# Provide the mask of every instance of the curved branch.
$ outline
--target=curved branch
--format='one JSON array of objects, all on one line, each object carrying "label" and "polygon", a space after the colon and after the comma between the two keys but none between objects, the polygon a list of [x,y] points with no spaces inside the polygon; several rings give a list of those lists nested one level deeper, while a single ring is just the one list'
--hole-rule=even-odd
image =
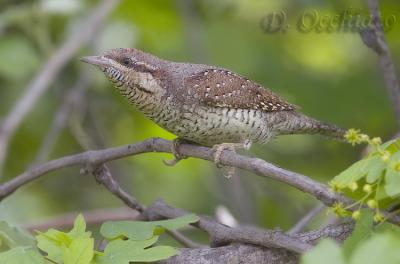
[{"label": "curved branch", "polygon": [[[152,138],[141,142],[124,146],[94,151],[89,151],[53,160],[34,167],[9,181],[0,185],[0,201],[22,186],[50,172],[64,168],[74,166],[91,166],[95,168],[104,163],[130,156],[151,152],[155,152],[172,153],[172,142],[158,138]],[[260,176],[268,178],[285,183],[305,193],[307,193],[319,200],[327,206],[331,206],[335,203],[339,202],[348,205],[352,203],[351,200],[330,190],[328,186],[318,182],[304,175],[284,169],[258,158],[247,157],[233,152],[224,151],[221,156],[221,164],[226,166],[240,168],[254,173]],[[213,155],[214,151],[210,148],[196,145],[182,144],[180,147],[181,154],[189,157],[193,157],[205,160],[213,161]],[[394,223],[400,223],[400,217],[396,216],[389,220]]]},{"label": "curved branch", "polygon": [[[34,167],[0,186],[0,200],[6,197],[25,184],[38,178],[47,173],[64,168],[74,166],[84,166],[89,165],[95,167],[100,164],[129,156],[150,152],[158,152],[171,153],[172,143],[166,140],[158,138],[153,138],[138,143],[107,149],[93,151],[89,151],[53,160]],[[239,168],[252,172],[260,176],[270,178],[287,184],[303,192],[308,193],[324,203],[325,205],[330,206],[334,203],[339,201],[346,204],[351,201],[331,191],[328,186],[317,182],[308,177],[279,167],[260,159],[248,157],[234,153],[235,152],[224,151],[221,156],[221,164],[227,166]],[[213,151],[211,148],[195,145],[181,144],[180,151],[183,155],[202,159],[206,160],[213,161]]]},{"label": "curved branch", "polygon": [[[301,238],[296,238],[285,234],[281,231],[277,230],[265,230],[254,227],[238,227],[234,228],[226,226],[217,222],[211,218],[202,216],[198,222],[193,225],[206,232],[210,235],[211,243],[211,247],[219,247],[234,243],[242,243],[258,245],[268,248],[283,248],[292,252],[303,253],[313,247]],[[189,213],[181,209],[170,206],[160,199],[144,211],[144,218],[150,220],[158,220],[161,218],[176,218],[187,214]]]},{"label": "curved branch", "polygon": [[215,248],[180,249],[179,250],[179,255],[160,262],[163,264],[204,264],[227,263],[265,264],[299,264],[299,258],[298,254],[292,253],[282,249],[268,249],[246,244],[234,244],[232,245]]},{"label": "curved branch", "polygon": [[[180,254],[176,256],[161,262],[164,264],[184,264],[188,263],[195,264],[232,263],[261,264],[299,264],[299,255],[284,249],[268,248],[264,248],[257,246],[246,244],[233,244],[231,245],[215,248],[179,249]],[[330,237],[340,242],[349,235],[354,225],[350,223],[345,223],[338,226],[332,226],[324,228],[320,230],[307,232],[297,236],[305,242],[313,242],[324,237]]]},{"label": "curved branch", "polygon": [[397,121],[397,125],[400,126],[400,87],[399,80],[396,74],[396,70],[393,61],[390,50],[387,43],[385,39],[384,30],[379,9],[379,5],[378,0],[368,0],[368,4],[370,12],[372,16],[372,27],[361,30],[361,37],[365,45],[372,49],[379,57],[380,66],[382,71],[388,94],[390,98],[396,117]]},{"label": "curved branch", "polygon": [[[132,196],[125,192],[113,178],[109,170],[104,163],[116,159],[146,152],[172,152],[172,143],[163,139],[153,138],[136,144],[101,150],[85,152],[51,161],[35,167],[0,186],[0,199],[5,198],[20,187],[36,179],[49,172],[79,164],[83,167],[81,173],[93,174],[98,182],[103,184],[108,190],[130,207],[140,212],[143,219],[152,220],[163,218],[173,218],[188,214],[184,210],[172,207],[161,201],[156,202],[148,208],[144,207]],[[193,225],[207,232],[211,238],[211,245],[220,247],[233,243],[243,243],[263,246],[268,248],[283,249],[298,253],[305,252],[312,247],[312,242],[329,232],[320,232],[309,236],[305,234],[290,236],[280,231],[264,230],[253,227],[244,227],[232,228],[219,223],[209,217],[201,217],[199,221]],[[310,179],[305,176],[288,171],[256,158],[251,158],[225,151],[221,156],[221,164],[246,169],[260,175],[272,178],[289,184],[320,199],[330,203],[337,197],[337,200],[343,200],[343,198],[333,193],[325,186]],[[180,146],[180,153],[186,156],[192,156],[212,161],[213,150],[206,147],[185,144]],[[347,235],[350,231],[342,229],[339,233]]]},{"label": "curved branch", "polygon": [[[192,225],[208,233],[211,239],[211,246],[221,246],[236,242],[243,243],[253,244],[266,247],[275,248],[283,248],[296,253],[301,253],[311,249],[311,245],[299,239],[288,236],[279,231],[274,231],[251,228],[233,228],[223,225],[211,218],[207,217],[200,217],[200,220]],[[109,170],[106,165],[102,164],[91,170],[86,170],[86,172],[91,173],[99,183],[103,184],[104,187],[131,208],[141,212],[141,218],[145,220],[154,220],[175,218],[189,214],[181,209],[172,207],[160,200],[153,203],[150,207],[146,208],[138,202],[136,198],[132,196],[122,189]],[[182,241],[183,234],[178,233],[178,238],[176,235],[177,231],[170,233],[177,241]],[[193,243],[188,243],[192,245]]]}]

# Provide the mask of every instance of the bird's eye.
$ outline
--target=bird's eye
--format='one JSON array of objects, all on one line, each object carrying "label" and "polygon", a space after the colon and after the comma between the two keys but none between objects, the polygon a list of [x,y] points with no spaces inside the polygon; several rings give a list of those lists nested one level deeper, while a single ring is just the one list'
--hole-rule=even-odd
[{"label": "bird's eye", "polygon": [[122,64],[126,66],[129,66],[131,62],[130,58],[125,58],[122,60]]}]

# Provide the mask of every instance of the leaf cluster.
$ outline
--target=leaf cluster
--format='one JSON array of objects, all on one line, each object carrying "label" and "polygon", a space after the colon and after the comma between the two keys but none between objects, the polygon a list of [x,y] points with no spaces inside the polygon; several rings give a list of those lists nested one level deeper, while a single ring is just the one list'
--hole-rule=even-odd
[{"label": "leaf cluster", "polygon": [[335,192],[342,192],[348,196],[356,200],[356,203],[344,208],[340,203],[333,206],[334,212],[341,216],[349,216],[348,209],[352,208],[355,209],[352,216],[356,219],[360,217],[360,209],[366,206],[375,211],[374,219],[377,222],[386,220],[380,212],[381,209],[386,209],[400,202],[400,139],[395,139],[382,144],[380,138],[374,138],[370,139],[367,135],[361,134],[357,130],[351,129],[346,133],[346,139],[354,145],[364,143],[369,145],[370,151],[366,157],[358,161],[335,177],[329,184]]},{"label": "leaf cluster", "polygon": [[178,254],[177,250],[170,246],[163,246],[155,245],[160,235],[166,230],[175,230],[198,221],[198,216],[192,214],[173,219],[149,222],[133,221],[124,221],[106,222],[102,224],[100,232],[103,237],[103,241],[107,243],[103,251],[95,250],[95,243],[91,232],[86,231],[86,223],[82,215],[78,216],[75,221],[72,230],[65,232],[54,229],[50,229],[45,232],[40,232],[34,237],[20,229],[12,227],[5,222],[0,222],[0,244],[1,248],[0,257],[0,263],[19,264],[42,264],[46,263],[83,264],[126,264],[134,262],[152,262],[162,260]]},{"label": "leaf cluster", "polygon": [[359,220],[352,234],[344,243],[341,248],[337,243],[330,239],[326,239],[322,241],[314,248],[302,256],[301,264],[318,264],[322,263],[329,264],[374,264],[379,263],[392,264],[396,264],[400,263],[400,252],[398,249],[400,246],[400,227],[395,226],[386,222],[375,225],[373,213],[370,210],[364,209]]}]

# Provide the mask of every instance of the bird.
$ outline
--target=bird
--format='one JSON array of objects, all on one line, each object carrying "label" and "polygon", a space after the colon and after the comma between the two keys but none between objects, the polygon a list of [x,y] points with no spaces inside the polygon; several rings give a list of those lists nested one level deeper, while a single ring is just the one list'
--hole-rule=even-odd
[{"label": "bird", "polygon": [[173,165],[184,157],[179,154],[179,145],[183,142],[189,142],[215,148],[215,161],[218,162],[223,150],[228,149],[233,150],[240,147],[248,149],[253,143],[264,144],[276,136],[294,134],[318,134],[335,139],[342,140],[346,130],[310,117],[299,112],[297,106],[288,102],[269,89],[258,83],[230,70],[215,66],[182,62],[169,61],[135,48],[115,48],[107,51],[100,55],[82,57],[81,61],[97,66],[113,84],[113,86],[148,118],[163,128],[177,136],[174,142],[172,152],[176,158],[169,165]]}]

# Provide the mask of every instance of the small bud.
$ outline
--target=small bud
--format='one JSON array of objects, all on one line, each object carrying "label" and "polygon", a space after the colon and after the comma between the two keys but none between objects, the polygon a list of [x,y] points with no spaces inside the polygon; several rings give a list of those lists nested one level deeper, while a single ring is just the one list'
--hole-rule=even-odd
[{"label": "small bud", "polygon": [[349,187],[350,190],[354,192],[355,191],[358,189],[358,185],[357,182],[353,181],[355,182],[351,182],[348,187]]},{"label": "small bud", "polygon": [[363,187],[363,191],[367,193],[371,193],[372,191],[372,186],[369,184],[365,184]]},{"label": "small bud", "polygon": [[371,141],[374,145],[378,145],[382,144],[382,141],[380,137],[374,137]]},{"label": "small bud", "polygon": [[374,222],[379,223],[383,221],[384,221],[384,216],[378,212],[373,216],[373,218]]},{"label": "small bud", "polygon": [[360,134],[360,142],[367,142],[369,140],[369,136],[365,134]]},{"label": "small bud", "polygon": [[361,138],[360,131],[355,129],[349,129],[345,134],[344,136],[347,141],[354,146],[354,145],[362,143],[361,142]]},{"label": "small bud", "polygon": [[343,185],[335,181],[330,181],[328,185],[331,187],[332,191],[337,193],[341,193],[344,187],[343,186]]},{"label": "small bud", "polygon": [[376,200],[372,199],[371,199],[367,201],[367,206],[372,209],[373,209],[377,208],[377,204]]},{"label": "small bud", "polygon": [[360,210],[357,210],[352,213],[352,217],[354,220],[358,220],[360,218],[361,214]]},{"label": "small bud", "polygon": [[342,203],[334,203],[332,207],[332,210],[337,216],[344,217],[348,216],[348,212],[344,207]]},{"label": "small bud", "polygon": [[391,157],[391,155],[389,151],[385,151],[381,158],[384,163],[385,161],[385,163],[389,161]]}]

